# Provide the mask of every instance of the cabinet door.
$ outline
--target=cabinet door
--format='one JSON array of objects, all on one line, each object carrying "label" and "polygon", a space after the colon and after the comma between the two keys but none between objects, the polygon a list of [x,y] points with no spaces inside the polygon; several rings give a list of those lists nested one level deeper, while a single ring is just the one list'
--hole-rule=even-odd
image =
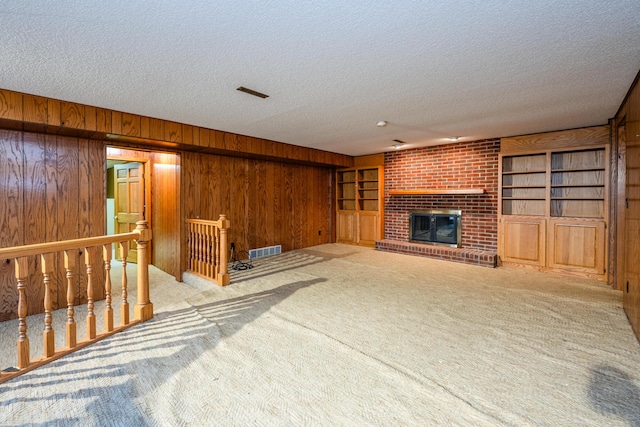
[{"label": "cabinet door", "polygon": [[357,243],[357,236],[356,232],[357,228],[357,212],[339,211],[337,213],[337,241],[340,243]]},{"label": "cabinet door", "polygon": [[510,218],[502,217],[502,234],[501,232],[502,251],[501,260],[507,262],[521,264],[541,266],[545,266],[545,247],[546,223],[545,219],[526,217]]},{"label": "cabinet door", "polygon": [[360,244],[363,245],[374,247],[376,240],[380,240],[380,214],[373,212],[360,212],[358,219],[358,239]]},{"label": "cabinet door", "polygon": [[605,221],[590,221],[551,219],[548,225],[548,238],[549,242],[548,249],[548,267],[600,275],[604,274],[605,246]]}]

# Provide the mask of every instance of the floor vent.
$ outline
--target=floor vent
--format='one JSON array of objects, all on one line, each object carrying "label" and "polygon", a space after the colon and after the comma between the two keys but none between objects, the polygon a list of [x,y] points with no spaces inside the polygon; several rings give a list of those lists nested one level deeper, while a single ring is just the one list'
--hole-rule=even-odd
[{"label": "floor vent", "polygon": [[271,246],[262,248],[254,249],[249,250],[249,259],[254,259],[272,255],[281,254],[281,245]]}]

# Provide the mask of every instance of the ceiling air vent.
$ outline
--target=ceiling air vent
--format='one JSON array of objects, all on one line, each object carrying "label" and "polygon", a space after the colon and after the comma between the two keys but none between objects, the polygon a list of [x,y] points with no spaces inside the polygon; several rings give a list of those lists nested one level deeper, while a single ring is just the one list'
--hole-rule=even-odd
[{"label": "ceiling air vent", "polygon": [[248,88],[242,86],[237,88],[238,91],[244,92],[251,95],[261,98],[267,98],[270,96]]}]

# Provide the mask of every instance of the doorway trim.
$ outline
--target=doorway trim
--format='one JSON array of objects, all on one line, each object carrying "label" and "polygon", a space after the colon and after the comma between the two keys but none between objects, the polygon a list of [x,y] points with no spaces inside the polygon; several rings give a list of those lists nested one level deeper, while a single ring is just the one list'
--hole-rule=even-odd
[{"label": "doorway trim", "polygon": [[181,170],[180,166],[182,153],[169,150],[120,146],[108,146],[106,159],[137,162],[144,164],[145,215],[153,234],[150,246],[150,263],[181,281],[182,275],[181,255],[183,250],[181,243],[183,234],[181,220],[182,216],[180,199],[181,195]]},{"label": "doorway trim", "polygon": [[[117,155],[116,150],[120,149],[116,147],[107,146],[107,160],[113,160],[122,161],[122,163],[139,163],[143,164],[143,188],[144,194],[143,219],[146,220],[150,227],[152,227],[151,190],[151,175],[150,159],[141,157],[137,158],[130,156],[125,156]],[[148,250],[150,262],[153,258],[153,240],[152,240]],[[114,218],[108,218],[109,221],[114,221]],[[131,151],[138,151],[136,150],[128,150]]]}]

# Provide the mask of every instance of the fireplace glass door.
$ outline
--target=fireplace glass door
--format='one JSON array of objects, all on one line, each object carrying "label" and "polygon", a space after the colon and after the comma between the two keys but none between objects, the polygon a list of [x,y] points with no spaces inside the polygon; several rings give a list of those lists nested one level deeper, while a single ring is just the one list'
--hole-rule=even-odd
[{"label": "fireplace glass door", "polygon": [[447,246],[459,247],[461,234],[460,223],[461,215],[460,211],[415,211],[410,213],[410,231],[411,241],[417,242],[446,245]]}]

